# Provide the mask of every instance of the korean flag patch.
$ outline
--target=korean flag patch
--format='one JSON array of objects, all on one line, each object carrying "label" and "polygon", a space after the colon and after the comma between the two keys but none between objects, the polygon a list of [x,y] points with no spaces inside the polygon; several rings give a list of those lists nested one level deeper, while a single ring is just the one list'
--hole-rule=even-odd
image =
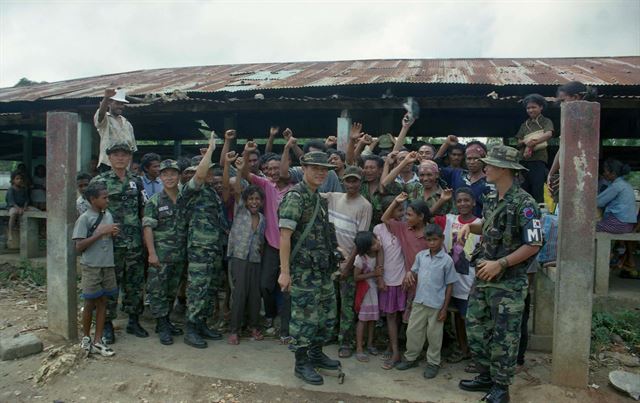
[{"label": "korean flag patch", "polygon": [[534,218],[535,214],[535,212],[533,208],[529,207],[525,207],[523,210],[523,214],[526,219],[530,219]]},{"label": "korean flag patch", "polygon": [[533,221],[532,219],[532,227],[535,229],[540,229],[542,228],[541,223],[542,222],[538,219],[534,219]]},{"label": "korean flag patch", "polygon": [[134,181],[130,181],[129,184],[131,189],[137,189],[136,182]]}]

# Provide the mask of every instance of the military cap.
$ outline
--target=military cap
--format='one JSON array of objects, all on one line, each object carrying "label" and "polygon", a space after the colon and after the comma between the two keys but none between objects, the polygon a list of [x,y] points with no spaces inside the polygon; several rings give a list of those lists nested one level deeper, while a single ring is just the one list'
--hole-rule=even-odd
[{"label": "military cap", "polygon": [[516,170],[529,170],[519,163],[519,152],[515,148],[503,145],[497,145],[490,149],[486,158],[481,158],[481,161],[488,165]]},{"label": "military cap", "polygon": [[388,133],[382,135],[380,135],[378,139],[378,147],[381,149],[389,149],[394,147],[394,143],[392,135]]},{"label": "military cap", "polygon": [[190,171],[194,171],[194,173],[197,169],[197,166],[192,165],[187,167],[183,170],[183,172]]},{"label": "military cap", "polygon": [[131,154],[133,153],[132,149],[130,145],[126,143],[116,143],[109,146],[106,150],[106,154],[108,155],[116,151],[123,151],[127,152]]},{"label": "military cap", "polygon": [[319,151],[312,151],[314,152],[309,152],[305,154],[300,158],[300,162],[302,166],[309,165],[313,165],[326,167],[330,169],[335,169],[336,167],[328,161],[328,156],[325,152]]},{"label": "military cap", "polygon": [[342,177],[344,180],[348,177],[354,177],[361,181],[362,178],[362,170],[360,167],[356,166],[347,166]]},{"label": "military cap", "polygon": [[161,172],[166,169],[174,169],[179,172],[181,172],[180,168],[177,162],[177,161],[170,159],[166,159],[161,162],[160,167],[160,172]]}]

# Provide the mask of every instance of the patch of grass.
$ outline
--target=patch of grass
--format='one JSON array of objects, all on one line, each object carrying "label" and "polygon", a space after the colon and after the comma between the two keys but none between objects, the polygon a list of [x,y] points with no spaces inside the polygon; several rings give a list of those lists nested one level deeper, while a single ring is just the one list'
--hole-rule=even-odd
[{"label": "patch of grass", "polygon": [[631,348],[640,345],[640,311],[624,310],[614,312],[595,312],[592,318],[591,347],[592,351],[596,352],[611,344],[611,337],[614,333],[620,336]]},{"label": "patch of grass", "polygon": [[12,282],[21,281],[37,286],[42,286],[46,285],[46,271],[44,267],[38,266],[33,266],[27,259],[22,260],[16,265],[5,263],[0,266],[0,284],[6,285]]}]

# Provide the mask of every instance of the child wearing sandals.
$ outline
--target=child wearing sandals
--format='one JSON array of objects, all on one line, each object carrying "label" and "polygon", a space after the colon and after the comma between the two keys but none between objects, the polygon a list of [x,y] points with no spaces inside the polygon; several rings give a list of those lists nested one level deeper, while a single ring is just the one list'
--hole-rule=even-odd
[{"label": "child wearing sandals", "polygon": [[240,177],[236,177],[231,187],[229,177],[230,165],[237,159],[236,166],[241,172],[245,167],[246,161],[237,157],[235,152],[229,152],[226,156],[223,174],[223,198],[225,202],[230,198],[232,193],[235,198],[235,207],[234,220],[230,231],[227,254],[229,259],[229,268],[232,284],[230,334],[227,342],[232,345],[238,345],[240,328],[247,308],[248,312],[248,324],[253,340],[263,340],[264,337],[258,328],[259,314],[261,304],[260,281],[260,275],[261,259],[265,236],[265,220],[263,215],[260,211],[264,200],[264,193],[261,188],[252,185],[243,190]]},{"label": "child wearing sandals", "polygon": [[364,351],[364,333],[366,327],[368,332],[367,352],[373,355],[378,355],[373,343],[375,323],[379,318],[378,295],[378,279],[380,279],[383,273],[382,267],[377,265],[377,256],[381,246],[379,241],[373,233],[368,231],[361,231],[356,234],[355,241],[357,255],[354,262],[354,275],[356,283],[356,312],[358,312],[358,321],[356,329],[356,359],[361,362],[365,362],[369,361],[369,357]]},{"label": "child wearing sandals", "polygon": [[[400,241],[394,234],[389,231],[387,224],[381,223],[374,227],[373,232],[380,241],[383,254],[383,285],[378,294],[380,311],[386,315],[386,319],[389,337],[389,353],[385,353],[382,369],[392,369],[397,363],[401,362],[398,339],[398,330],[401,320],[401,313],[405,310],[406,302],[406,293],[402,286],[405,273],[405,264]],[[401,221],[404,215],[404,207],[400,203],[393,212],[393,219]],[[394,196],[388,196],[383,199],[383,210],[386,211],[394,200]]]},{"label": "child wearing sandals", "polygon": [[[102,339],[106,313],[107,298],[118,293],[115,272],[113,244],[113,238],[119,234],[119,226],[113,223],[113,217],[107,209],[109,203],[107,188],[101,183],[93,183],[87,187],[84,195],[91,206],[76,220],[72,238],[75,242],[76,252],[82,253],[80,261],[82,295],[84,302],[82,321],[84,335],[81,341],[81,347],[89,353],[96,352],[106,357],[114,356],[114,352]],[[95,319],[95,334],[93,344],[90,335],[93,311],[96,310]]]}]

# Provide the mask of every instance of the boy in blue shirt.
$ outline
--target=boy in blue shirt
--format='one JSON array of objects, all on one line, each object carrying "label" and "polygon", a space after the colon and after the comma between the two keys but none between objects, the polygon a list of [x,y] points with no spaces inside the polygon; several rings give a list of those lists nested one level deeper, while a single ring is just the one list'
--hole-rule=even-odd
[{"label": "boy in blue shirt", "polygon": [[405,370],[418,365],[417,359],[422,349],[426,337],[428,341],[427,364],[423,376],[428,379],[434,378],[438,372],[441,360],[441,350],[444,324],[447,314],[447,308],[452,294],[453,284],[458,281],[458,276],[452,259],[446,252],[443,246],[444,236],[442,229],[438,225],[430,224],[425,227],[424,233],[428,248],[418,253],[411,271],[406,274],[404,283],[407,288],[416,284],[416,295],[414,299],[407,329],[406,351],[404,355],[405,360],[395,367],[399,370]]}]

